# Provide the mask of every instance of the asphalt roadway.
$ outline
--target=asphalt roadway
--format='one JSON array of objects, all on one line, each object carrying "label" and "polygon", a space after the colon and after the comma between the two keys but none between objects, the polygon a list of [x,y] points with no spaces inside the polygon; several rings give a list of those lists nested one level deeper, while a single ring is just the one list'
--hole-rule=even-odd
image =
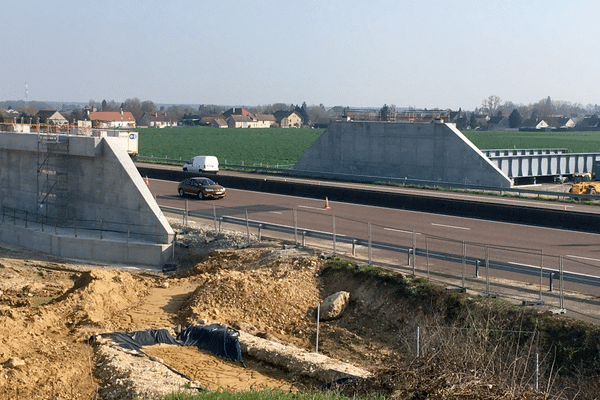
[{"label": "asphalt roadway", "polygon": [[[326,199],[315,199],[239,190],[229,188],[225,199],[200,201],[187,197],[183,200],[177,196],[177,182],[150,180],[150,190],[157,198],[158,205],[184,209],[202,213],[209,217],[214,214],[245,218],[247,213],[250,220],[293,226],[296,219],[298,228],[330,232],[334,229],[337,235],[366,238],[371,223],[371,238],[381,242],[403,244],[411,247],[414,237],[419,247],[425,247],[422,238],[428,237],[432,247],[451,248],[451,252],[461,254],[463,241],[472,249],[482,249],[486,246],[499,249],[491,251],[497,253],[512,253],[516,259],[512,261],[530,265],[539,265],[542,252],[544,267],[558,269],[558,256],[581,262],[569,262],[569,270],[583,274],[600,275],[600,235],[596,234],[537,227],[532,226],[395,209],[328,201],[329,209],[325,208]],[[541,202],[543,207],[564,207],[560,204]],[[524,202],[520,199],[492,199],[496,201]],[[449,196],[466,196],[459,193],[450,193]],[[218,181],[218,176],[211,177]],[[483,260],[486,255],[479,255]]]}]

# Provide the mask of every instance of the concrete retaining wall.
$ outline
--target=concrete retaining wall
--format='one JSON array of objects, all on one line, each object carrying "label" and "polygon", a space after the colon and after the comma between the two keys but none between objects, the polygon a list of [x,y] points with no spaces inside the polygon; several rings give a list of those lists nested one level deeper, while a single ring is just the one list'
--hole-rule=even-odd
[{"label": "concrete retaining wall", "polygon": [[[153,251],[151,247],[170,244],[175,236],[172,229],[125,149],[121,148],[115,138],[101,138],[78,136],[56,135],[57,140],[63,145],[62,150],[69,153],[62,159],[67,182],[64,190],[52,192],[54,197],[47,204],[40,201],[40,175],[37,170],[47,152],[38,151],[41,147],[38,134],[0,133],[0,205],[3,210],[17,210],[17,214],[25,214],[29,220],[39,222],[43,217],[49,224],[59,212],[58,221],[62,226],[75,224],[81,229],[95,230],[100,229],[121,235],[123,242],[129,238],[134,242],[148,246],[147,257],[139,260],[141,264],[158,265],[162,260],[161,251]],[[37,244],[28,244],[25,233],[22,241],[11,240],[8,236],[17,232],[4,232],[2,240],[56,255],[79,258],[105,260],[126,263],[137,259],[126,255],[116,242],[109,246],[99,242],[95,248],[93,238],[90,243],[84,243],[81,237],[77,244],[62,245],[71,240],[51,238],[40,238]]]},{"label": "concrete retaining wall", "polygon": [[332,123],[301,158],[295,166],[297,170],[360,175],[380,176],[383,182],[386,177],[439,182],[443,182],[496,187],[510,187],[513,183],[502,171],[488,160],[453,124],[433,123],[405,123],[358,121],[337,121]]},{"label": "concrete retaining wall", "polygon": [[53,235],[53,227],[47,226],[43,233],[39,227],[26,227],[14,225],[8,220],[0,225],[0,241],[15,244],[31,250],[39,251],[54,256],[70,259],[91,261],[99,263],[139,265],[147,267],[161,268],[170,258],[172,254],[172,244],[161,244],[143,243],[124,240],[98,239],[98,234],[95,238],[89,237],[89,233],[83,236],[81,230],[77,238],[72,234],[68,236],[63,234]]}]

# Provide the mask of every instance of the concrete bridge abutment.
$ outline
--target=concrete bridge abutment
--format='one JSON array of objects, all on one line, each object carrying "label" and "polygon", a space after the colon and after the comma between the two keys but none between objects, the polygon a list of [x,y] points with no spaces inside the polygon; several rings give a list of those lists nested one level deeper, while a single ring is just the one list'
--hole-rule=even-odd
[{"label": "concrete bridge abutment", "polygon": [[135,264],[161,267],[170,257],[174,233],[126,150],[120,147],[116,139],[108,137],[101,138],[84,136],[0,133],[0,209],[3,219],[0,223],[0,241],[11,243],[27,248],[62,257],[109,263]]}]

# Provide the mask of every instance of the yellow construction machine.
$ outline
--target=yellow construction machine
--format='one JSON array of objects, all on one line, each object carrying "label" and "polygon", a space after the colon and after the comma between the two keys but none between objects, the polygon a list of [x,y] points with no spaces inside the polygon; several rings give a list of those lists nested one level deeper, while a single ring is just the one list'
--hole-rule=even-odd
[{"label": "yellow construction machine", "polygon": [[[578,173],[572,175],[572,180],[573,182],[569,191],[569,193],[575,194],[579,194],[596,195],[600,192],[600,181],[594,181],[592,173],[586,172],[588,173]],[[577,197],[573,199],[578,200]]]}]

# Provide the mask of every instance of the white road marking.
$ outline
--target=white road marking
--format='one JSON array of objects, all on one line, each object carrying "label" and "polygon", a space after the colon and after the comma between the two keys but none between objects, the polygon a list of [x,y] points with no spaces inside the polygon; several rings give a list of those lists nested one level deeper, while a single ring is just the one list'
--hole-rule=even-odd
[{"label": "white road marking", "polygon": [[302,208],[318,210],[327,210],[324,208],[314,207],[308,206],[298,205],[298,208]]},{"label": "white road marking", "polygon": [[528,267],[539,268],[539,266],[526,264],[513,262],[507,262],[508,264],[515,265],[524,266]]},{"label": "white road marking", "polygon": [[600,262],[600,259],[589,258],[580,256],[571,255],[567,255],[567,257],[575,258],[580,259],[592,261]]},{"label": "white road marking", "polygon": [[275,211],[270,211],[270,213],[280,214],[280,215],[283,213]]},{"label": "white road marking", "polygon": [[432,226],[436,226],[450,228],[454,229],[471,230],[471,228],[466,227],[462,227],[447,225],[432,223],[431,224]]},{"label": "white road marking", "polygon": [[[384,228],[384,230],[398,232],[403,233],[410,234],[414,233],[412,231],[403,230],[390,228]],[[421,235],[421,233],[415,232],[414,232],[417,235]]]}]

